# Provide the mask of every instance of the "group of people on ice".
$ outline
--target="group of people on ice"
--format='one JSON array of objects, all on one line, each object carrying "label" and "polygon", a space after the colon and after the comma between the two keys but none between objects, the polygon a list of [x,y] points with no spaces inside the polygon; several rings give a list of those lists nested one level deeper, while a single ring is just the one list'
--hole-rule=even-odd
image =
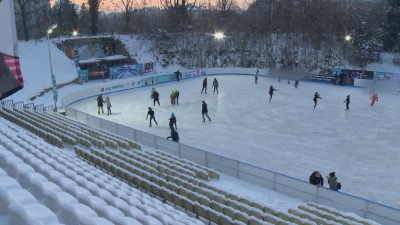
[{"label": "group of people on ice", "polygon": [[[328,181],[329,187],[330,188],[326,188],[334,191],[339,191],[340,188],[341,190],[341,183],[339,182],[337,182],[337,178],[335,172],[330,172],[328,177],[327,175],[326,177]],[[318,187],[323,187],[324,183],[324,180],[322,176],[319,171],[315,171],[310,175],[309,180],[310,184],[315,185]]]},{"label": "group of people on ice", "polygon": [[[216,90],[218,96],[218,93],[219,95],[218,90],[219,84],[216,78],[214,78],[214,80],[212,84],[212,88],[214,88],[213,94],[214,92],[214,95]],[[202,94],[204,90],[205,94],[207,93],[207,78],[206,76],[203,80],[203,87],[201,91],[201,95]]]}]

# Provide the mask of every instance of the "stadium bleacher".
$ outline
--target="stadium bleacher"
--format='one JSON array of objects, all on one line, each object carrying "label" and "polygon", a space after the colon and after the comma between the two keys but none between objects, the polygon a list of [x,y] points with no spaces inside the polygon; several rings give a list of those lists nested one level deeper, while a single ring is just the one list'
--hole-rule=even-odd
[{"label": "stadium bleacher", "polygon": [[[0,121],[0,215],[8,215],[9,224],[105,224],[159,225],[202,224],[207,223],[224,225],[229,224],[263,225],[268,224],[282,225],[287,224],[320,224],[367,225],[376,223],[311,202],[286,211],[276,210],[272,206],[222,190],[210,184],[209,180],[221,178],[219,174],[214,170],[158,150],[144,151],[139,144],[129,139],[85,124],[67,117],[52,113],[13,109],[1,107],[0,115],[9,121]],[[73,149],[76,155],[59,148]]]}]

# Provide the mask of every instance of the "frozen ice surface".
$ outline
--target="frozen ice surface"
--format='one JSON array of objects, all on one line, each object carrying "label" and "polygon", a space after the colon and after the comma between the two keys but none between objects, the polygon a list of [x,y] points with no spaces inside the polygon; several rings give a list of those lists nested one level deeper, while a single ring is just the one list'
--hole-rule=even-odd
[{"label": "frozen ice surface", "polygon": [[[324,177],[331,171],[335,171],[339,182],[343,183],[341,191],[397,207],[398,203],[397,188],[400,184],[400,179],[394,179],[400,170],[398,147],[400,143],[397,135],[400,124],[397,113],[400,106],[400,96],[392,95],[389,91],[379,93],[379,101],[371,108],[370,103],[370,95],[366,89],[349,87],[340,87],[327,84],[300,81],[297,89],[283,80],[278,83],[276,79],[260,77],[258,84],[254,84],[254,77],[250,76],[208,76],[208,94],[200,94],[203,77],[158,85],[154,86],[160,94],[161,108],[156,106],[154,110],[158,126],[149,127],[146,119],[147,107],[153,107],[153,101],[149,98],[151,86],[127,91],[108,94],[112,103],[113,116],[104,115],[100,117],[164,137],[169,136],[168,120],[172,112],[176,115],[180,142],[305,180],[314,170],[319,170]],[[76,102],[73,107],[97,117],[97,105],[95,97]],[[206,100],[211,121],[202,123],[201,108],[201,100]],[[180,91],[179,106],[170,104],[170,92],[176,88]],[[219,81],[219,95],[213,94],[211,84],[214,77]],[[317,90],[323,99],[318,99],[318,105],[314,111],[313,95]],[[345,110],[344,101],[347,95],[351,96],[350,110]],[[275,91],[271,102],[269,102],[269,85],[274,85]],[[328,185],[325,178],[325,187]]]}]

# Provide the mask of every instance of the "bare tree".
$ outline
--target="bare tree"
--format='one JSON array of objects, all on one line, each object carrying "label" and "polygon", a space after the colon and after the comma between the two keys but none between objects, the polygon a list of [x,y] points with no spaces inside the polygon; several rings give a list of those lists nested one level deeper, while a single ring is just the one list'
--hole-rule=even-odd
[{"label": "bare tree", "polygon": [[18,8],[17,6],[15,10],[15,11],[21,16],[23,28],[24,36],[24,40],[27,41],[29,40],[29,36],[27,22],[30,12],[29,8],[32,1],[30,0],[16,0]]},{"label": "bare tree", "polygon": [[196,0],[194,0],[190,3],[185,0],[160,0],[160,3],[165,10],[167,10],[175,26],[179,26],[178,28],[182,26],[184,24],[188,23],[188,13],[194,8],[196,4]]},{"label": "bare tree", "polygon": [[123,15],[125,24],[124,29],[127,32],[131,31],[130,30],[130,23],[134,7],[135,1],[136,0],[121,0],[121,2],[123,6]]}]

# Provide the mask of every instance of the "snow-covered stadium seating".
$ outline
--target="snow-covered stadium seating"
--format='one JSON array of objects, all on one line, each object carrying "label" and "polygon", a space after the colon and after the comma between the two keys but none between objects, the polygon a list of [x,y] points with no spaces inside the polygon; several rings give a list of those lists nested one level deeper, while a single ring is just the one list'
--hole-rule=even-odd
[{"label": "snow-covered stadium seating", "polygon": [[[0,129],[0,202],[0,215],[9,215],[9,224],[33,224],[40,221],[44,224],[139,224],[147,225],[202,224],[206,221],[217,224],[247,224],[251,225],[266,224],[352,224],[376,224],[372,221],[360,219],[321,205],[310,203],[284,211],[278,211],[269,205],[229,193],[210,184],[208,179],[219,179],[219,174],[211,169],[160,151],[143,151],[138,144],[131,140],[52,113],[41,113],[24,110],[1,108],[0,115],[14,123],[37,135],[21,132],[18,128],[6,123]],[[59,149],[59,147],[74,148],[76,155],[72,155]],[[37,136],[43,138],[52,144],[43,142]],[[33,216],[38,208],[42,212]],[[203,219],[194,219],[192,215]],[[175,205],[180,211],[170,205]]]}]

